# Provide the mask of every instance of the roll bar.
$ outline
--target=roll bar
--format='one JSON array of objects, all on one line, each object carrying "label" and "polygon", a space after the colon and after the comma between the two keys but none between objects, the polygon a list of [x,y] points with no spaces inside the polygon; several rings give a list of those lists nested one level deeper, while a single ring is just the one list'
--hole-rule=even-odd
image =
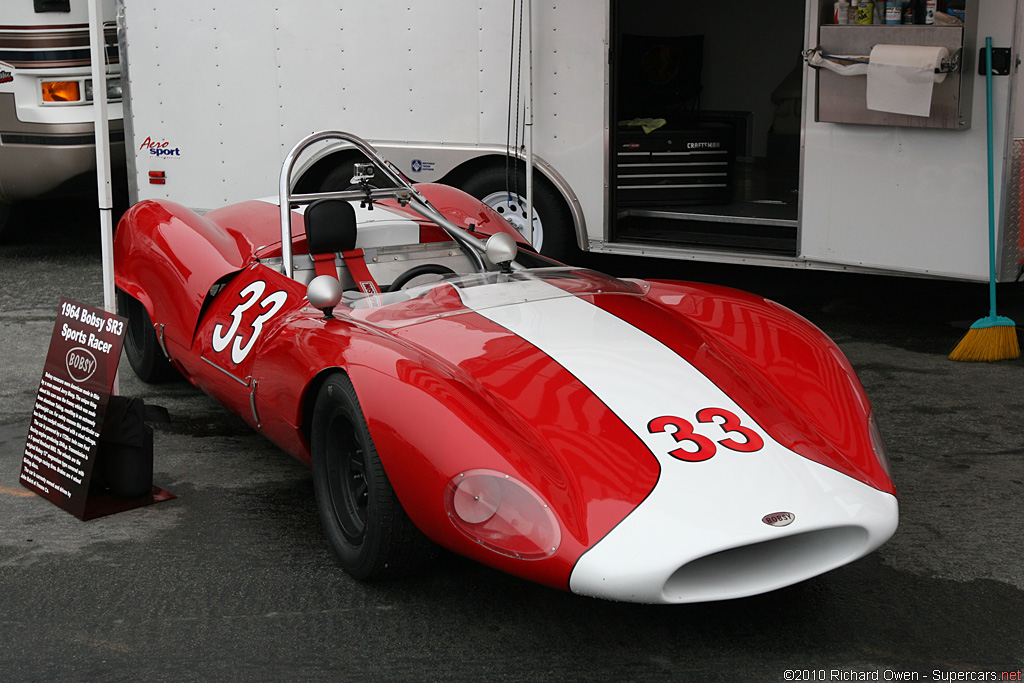
[{"label": "roll bar", "polygon": [[[375,150],[369,143],[354,135],[339,131],[323,131],[309,135],[298,142],[287,155],[283,163],[279,183],[279,190],[283,272],[288,277],[292,277],[294,268],[292,249],[291,211],[292,205],[304,205],[323,198],[335,198],[350,200],[396,199],[400,204],[409,206],[417,213],[441,227],[450,237],[462,247],[479,272],[487,272],[488,268],[484,259],[485,245],[473,237],[464,229],[451,222],[439,211],[388,161]],[[291,189],[291,174],[302,152],[312,145],[327,140],[339,140],[347,143],[362,152],[396,187],[365,190],[361,189],[309,194],[292,194]]]}]

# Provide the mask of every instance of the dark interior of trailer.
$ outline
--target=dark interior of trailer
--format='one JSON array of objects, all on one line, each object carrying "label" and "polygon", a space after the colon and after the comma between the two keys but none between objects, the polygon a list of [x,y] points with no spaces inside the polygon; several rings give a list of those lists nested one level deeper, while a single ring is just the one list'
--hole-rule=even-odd
[{"label": "dark interior of trailer", "polygon": [[725,3],[696,1],[616,0],[612,6],[611,186],[614,215],[612,241],[793,256],[797,248],[804,3],[794,1],[769,4],[754,0]]}]

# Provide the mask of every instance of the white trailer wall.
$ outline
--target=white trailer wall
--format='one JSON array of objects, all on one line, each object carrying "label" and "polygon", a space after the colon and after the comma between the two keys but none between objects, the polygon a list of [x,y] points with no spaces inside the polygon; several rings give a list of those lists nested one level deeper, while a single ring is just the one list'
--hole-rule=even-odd
[{"label": "white trailer wall", "polygon": [[[442,144],[452,147],[485,145],[503,149],[507,138],[512,2],[433,4],[380,0],[331,6],[323,3],[229,0],[185,4],[140,0],[120,0],[122,35],[127,54],[133,135],[139,198],[165,197],[196,208],[211,208],[257,196],[274,195],[280,163],[295,141],[315,130],[342,129],[376,142],[417,143],[421,149],[432,149],[428,171],[413,174],[408,153],[394,159],[414,180],[433,181],[448,168]],[[586,220],[600,226],[604,223],[606,48],[607,17],[605,7],[579,3],[534,3],[534,152],[564,173],[587,211]],[[140,147],[149,138],[180,154],[155,156]],[[166,184],[149,185],[149,171],[165,171]],[[519,91],[520,107],[527,96],[524,84]]]},{"label": "white trailer wall", "polygon": [[[804,93],[804,143],[800,256],[809,260],[969,279],[988,279],[985,77],[974,76],[972,127],[967,130],[941,130],[815,122],[815,71],[808,69]],[[994,46],[1010,47],[1014,37],[1015,3],[983,1],[976,33],[978,46],[983,46],[985,36],[992,36]],[[1008,121],[1010,77],[998,76],[994,79],[995,171],[997,186],[997,212],[1001,208]],[[966,56],[966,69],[977,70],[977,50]],[[808,26],[808,45],[816,44],[816,27]],[[810,0],[807,11],[814,17],[819,2]]]},{"label": "white trailer wall", "polygon": [[[244,199],[275,194],[280,162],[296,140],[315,130],[342,129],[372,140],[415,181],[436,181],[472,150],[503,151],[508,135],[509,98],[518,92],[509,82],[513,2],[505,0],[442,3],[358,2],[327,3],[271,0],[212,0],[204,4],[119,0],[132,120],[126,123],[139,198],[166,197],[195,208],[213,208]],[[576,195],[593,249],[717,261],[875,270],[981,280],[988,277],[985,100],[984,78],[973,77],[971,129],[947,130],[816,122],[816,72],[805,68],[802,107],[799,237],[795,256],[617,241],[608,216],[608,58],[609,6],[584,0],[533,2],[534,151]],[[728,60],[730,42],[754,44],[773,54],[771,72],[750,71],[756,86],[768,94],[789,67],[766,42],[765,23],[756,13],[741,11],[724,17],[695,0],[663,5],[665,31],[729,29],[729,40],[712,41],[707,57],[706,108],[757,109],[729,98],[750,85]],[[1021,176],[1007,172],[1006,155],[1018,160],[1023,145],[1008,138],[1009,116],[1021,117],[1024,106],[1011,107],[1011,84],[1021,80],[1018,74],[994,78],[997,203],[1002,244],[1015,244],[1019,226],[1007,224],[1003,189]],[[1017,45],[1022,0],[982,0],[976,26],[967,29],[981,45],[987,35],[1000,47]],[[816,46],[823,0],[805,0],[804,47]],[[1018,248],[1002,250],[1000,280],[1012,279],[1020,258]],[[769,112],[766,106],[754,114],[758,155]],[[977,70],[977,50],[965,54],[964,69]],[[149,184],[150,171],[166,173],[166,184]],[[747,27],[763,40],[743,40]],[[789,7],[784,15],[797,22],[799,12]],[[708,22],[686,21],[697,12]],[[528,94],[518,87],[520,108]]]}]

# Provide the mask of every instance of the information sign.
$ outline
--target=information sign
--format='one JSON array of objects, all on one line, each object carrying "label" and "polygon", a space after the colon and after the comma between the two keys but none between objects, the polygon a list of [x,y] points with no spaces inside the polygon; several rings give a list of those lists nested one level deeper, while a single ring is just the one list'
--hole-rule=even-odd
[{"label": "information sign", "polygon": [[154,496],[146,494],[146,500],[111,502],[108,496],[90,496],[90,486],[106,409],[111,393],[127,325],[127,319],[96,308],[62,298],[59,314],[55,323],[30,423],[20,477],[23,485],[83,520],[155,502]]}]

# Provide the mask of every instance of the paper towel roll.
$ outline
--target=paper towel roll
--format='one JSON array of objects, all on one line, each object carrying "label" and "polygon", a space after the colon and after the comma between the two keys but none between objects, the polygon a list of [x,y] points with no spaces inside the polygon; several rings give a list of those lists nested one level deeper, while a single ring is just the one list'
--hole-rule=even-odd
[{"label": "paper towel roll", "polygon": [[945,73],[934,73],[942,64],[942,60],[950,58],[947,48],[927,45],[877,45],[871,48],[871,60],[867,68],[867,109],[879,112],[889,112],[914,116],[932,116],[932,91],[936,83],[941,83],[946,77]]},{"label": "paper towel roll", "polygon": [[877,45],[871,50],[866,85],[867,109],[927,117],[930,113],[933,88],[935,83],[940,83],[945,79],[946,73],[934,73],[945,59],[949,59],[949,50],[944,47],[912,45]]}]

